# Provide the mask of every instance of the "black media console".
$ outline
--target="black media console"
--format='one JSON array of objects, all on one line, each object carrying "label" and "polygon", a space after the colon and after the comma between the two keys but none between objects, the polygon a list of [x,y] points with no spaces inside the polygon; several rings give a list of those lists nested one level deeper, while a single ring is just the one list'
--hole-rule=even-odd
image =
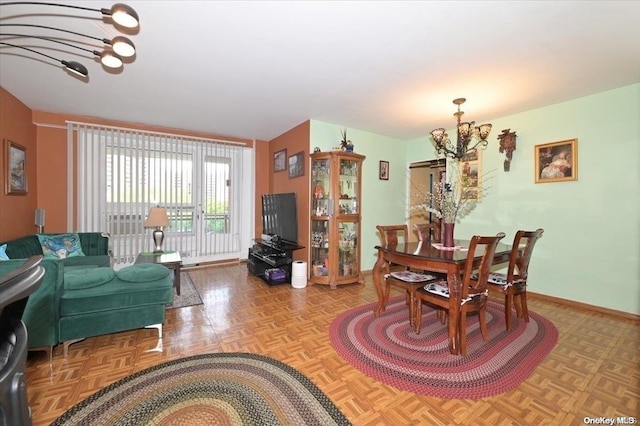
[{"label": "black media console", "polygon": [[248,249],[248,254],[247,267],[249,272],[259,277],[270,285],[289,283],[291,282],[292,265],[293,261],[293,251],[304,248],[303,246],[284,242],[273,243],[273,242],[260,239],[256,239],[253,247]]}]

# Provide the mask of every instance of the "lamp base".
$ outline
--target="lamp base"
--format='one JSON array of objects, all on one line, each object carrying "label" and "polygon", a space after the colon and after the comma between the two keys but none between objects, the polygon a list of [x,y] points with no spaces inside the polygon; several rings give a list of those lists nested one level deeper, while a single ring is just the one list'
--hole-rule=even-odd
[{"label": "lamp base", "polygon": [[162,244],[164,239],[164,234],[162,230],[163,229],[157,228],[153,231],[152,236],[152,238],[155,246],[154,253],[161,253],[163,252],[162,248]]}]

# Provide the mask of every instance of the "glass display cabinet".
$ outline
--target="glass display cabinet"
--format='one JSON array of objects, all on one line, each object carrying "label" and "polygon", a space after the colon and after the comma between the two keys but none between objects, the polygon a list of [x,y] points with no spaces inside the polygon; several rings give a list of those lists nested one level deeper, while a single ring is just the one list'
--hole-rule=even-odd
[{"label": "glass display cabinet", "polygon": [[331,152],[319,152],[311,154],[311,216],[310,281],[314,284],[329,285],[332,289],[342,284],[365,283],[360,269],[361,195],[361,173],[364,156],[350,152],[333,151]]}]

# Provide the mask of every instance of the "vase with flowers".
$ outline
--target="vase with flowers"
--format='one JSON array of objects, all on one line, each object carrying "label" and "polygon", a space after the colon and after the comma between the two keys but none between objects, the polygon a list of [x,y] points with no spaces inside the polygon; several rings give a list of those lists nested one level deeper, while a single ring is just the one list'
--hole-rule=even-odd
[{"label": "vase with flowers", "polygon": [[[442,243],[444,247],[455,247],[454,232],[455,224],[472,212],[478,204],[480,198],[480,194],[485,191],[480,187],[471,187],[469,179],[454,172],[454,178],[448,182],[444,180],[434,183],[432,189],[421,194],[419,203],[411,206],[414,209],[420,209],[432,213],[441,220],[442,228]],[[453,168],[458,172],[457,168]]]}]

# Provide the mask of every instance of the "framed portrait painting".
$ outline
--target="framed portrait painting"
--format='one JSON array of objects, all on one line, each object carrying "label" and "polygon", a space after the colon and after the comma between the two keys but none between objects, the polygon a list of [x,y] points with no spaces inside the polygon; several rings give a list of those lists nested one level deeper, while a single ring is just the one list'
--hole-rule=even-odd
[{"label": "framed portrait painting", "polygon": [[304,152],[302,151],[293,155],[288,158],[288,178],[295,178],[304,175]]},{"label": "framed portrait painting", "polygon": [[287,151],[288,150],[284,149],[274,153],[274,172],[285,171],[287,168]]},{"label": "framed portrait painting", "polygon": [[577,139],[569,139],[560,141],[536,145],[534,148],[535,166],[535,183],[542,183],[568,181],[573,181],[577,180],[578,167],[577,146]]},{"label": "framed portrait painting", "polygon": [[389,180],[389,162],[387,161],[380,161],[379,164],[379,179],[382,180]]},{"label": "framed portrait painting", "polygon": [[5,168],[6,172],[5,183],[5,193],[11,195],[23,195],[27,194],[27,179],[26,148],[16,143],[6,139],[5,144],[5,157],[6,161]]}]

